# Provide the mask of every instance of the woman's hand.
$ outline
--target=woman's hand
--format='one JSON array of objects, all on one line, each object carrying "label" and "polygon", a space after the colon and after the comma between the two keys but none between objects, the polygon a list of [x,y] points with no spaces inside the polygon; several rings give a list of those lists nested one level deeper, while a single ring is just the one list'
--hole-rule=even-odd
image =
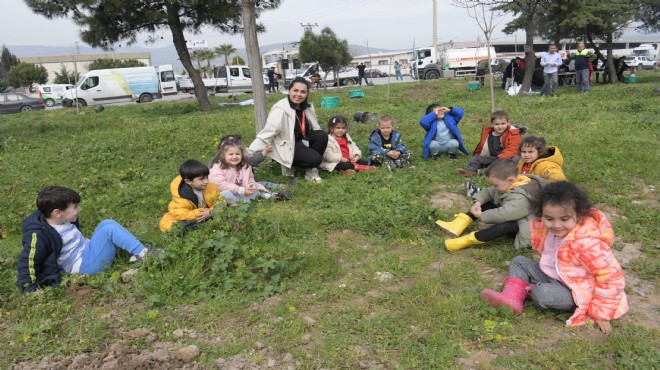
[{"label": "woman's hand", "polygon": [[356,162],[360,159],[360,155],[356,154],[355,154],[352,160],[352,162]]},{"label": "woman's hand", "polygon": [[342,157],[340,161],[345,163],[350,161],[349,160],[349,159]]}]

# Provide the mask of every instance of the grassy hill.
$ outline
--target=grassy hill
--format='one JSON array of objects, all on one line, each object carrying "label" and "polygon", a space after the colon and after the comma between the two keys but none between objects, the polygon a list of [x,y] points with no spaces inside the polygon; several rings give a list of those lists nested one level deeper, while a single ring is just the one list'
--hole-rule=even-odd
[{"label": "grassy hill", "polygon": [[[527,126],[530,134],[543,136],[563,151],[566,175],[589,191],[598,208],[607,213],[618,235],[614,248],[625,269],[631,312],[613,324],[613,335],[604,336],[594,327],[565,328],[568,314],[538,310],[529,301],[522,316],[491,308],[477,298],[482,287],[499,287],[512,257],[532,251],[514,249],[512,241],[504,239],[451,254],[441,244],[446,236],[432,222],[465,210],[469,203],[456,169],[469,159],[459,154],[459,162],[421,160],[422,130],[417,123],[429,103],[463,107],[466,113],[460,127],[469,151],[477,144],[482,124],[487,126],[490,104],[487,90],[467,91],[465,80],[427,81],[364,88],[365,98],[348,99],[348,88],[327,93],[341,98],[337,109],[320,109],[321,90],[310,93],[322,127],[333,114],[351,117],[358,110],[392,115],[412,152],[416,168],[391,172],[381,169],[345,176],[323,172],[321,185],[298,181],[288,202],[263,201],[223,211],[197,231],[183,235],[162,236],[157,226],[170,198],[168,187],[182,161],[193,158],[206,162],[213,156],[219,137],[238,132],[248,144],[254,137],[253,107],[215,107],[211,113],[200,113],[192,100],[108,107],[98,114],[89,106],[80,116],[68,108],[0,117],[0,233],[0,329],[4,344],[0,349],[0,368],[32,369],[37,368],[342,368],[651,368],[659,363],[658,212],[660,101],[660,74],[648,70],[638,74],[638,83],[593,87],[591,93],[578,95],[573,88],[561,88],[557,98],[511,97],[497,89],[496,107],[508,111],[514,124]],[[83,197],[80,221],[84,235],[90,236],[96,224],[107,217],[119,221],[142,240],[166,250],[166,256],[136,265],[128,263],[128,254],[120,253],[110,271],[96,276],[66,276],[63,286],[24,296],[15,287],[17,257],[21,249],[21,220],[34,210],[36,194],[47,184],[75,188]],[[276,163],[265,162],[256,169],[256,179],[286,183]],[[348,129],[364,153],[374,124],[351,123]],[[268,95],[269,107],[284,95]],[[137,275],[121,277],[128,269],[137,269]]]}]

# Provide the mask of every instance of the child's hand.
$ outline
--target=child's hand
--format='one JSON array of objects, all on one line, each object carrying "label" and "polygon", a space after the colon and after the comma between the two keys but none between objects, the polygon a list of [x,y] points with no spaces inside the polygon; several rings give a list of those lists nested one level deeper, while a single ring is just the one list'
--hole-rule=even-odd
[{"label": "child's hand", "polygon": [[470,212],[476,217],[480,219],[481,213],[482,213],[481,208],[481,203],[477,201],[477,202],[474,203],[470,209]]},{"label": "child's hand", "polygon": [[254,192],[256,187],[254,183],[250,183],[245,190],[245,195],[248,196],[252,195]]},{"label": "child's hand", "polygon": [[212,214],[210,209],[208,208],[202,208],[204,209],[200,209],[200,213],[197,216],[195,222],[199,223],[203,222],[211,217]]},{"label": "child's hand", "polygon": [[593,319],[594,321],[600,330],[605,334],[610,334],[611,330],[611,324],[609,320],[602,320],[594,318]]},{"label": "child's hand", "polygon": [[262,153],[265,157],[266,156],[275,149],[273,147],[272,145],[268,145],[263,149]]},{"label": "child's hand", "polygon": [[356,162],[360,159],[360,155],[356,154],[355,154],[352,161],[355,162]]},{"label": "child's hand", "polygon": [[387,156],[393,159],[399,159],[397,158],[401,155],[400,154],[398,151],[394,150],[390,150],[387,154]]}]

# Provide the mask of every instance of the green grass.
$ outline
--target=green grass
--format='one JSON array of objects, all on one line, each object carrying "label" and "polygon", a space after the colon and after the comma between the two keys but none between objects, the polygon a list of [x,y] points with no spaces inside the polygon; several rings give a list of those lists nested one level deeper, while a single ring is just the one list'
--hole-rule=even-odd
[{"label": "green grass", "polygon": [[[508,239],[451,254],[441,246],[445,237],[430,220],[450,217],[462,208],[432,209],[428,198],[440,191],[463,194],[462,181],[454,171],[468,159],[461,155],[458,164],[447,160],[421,161],[423,131],[417,123],[429,103],[460,106],[467,112],[460,126],[469,151],[476,145],[482,125],[488,124],[490,106],[488,90],[467,91],[464,79],[364,87],[365,98],[348,99],[348,88],[326,94],[340,96],[340,108],[320,109],[321,91],[310,94],[322,127],[335,113],[351,117],[357,110],[393,115],[413,155],[416,170],[385,171],[381,169],[348,176],[324,173],[321,185],[300,181],[292,188],[293,200],[284,203],[260,202],[216,215],[214,221],[185,236],[162,236],[157,225],[169,202],[168,186],[184,159],[210,160],[220,136],[239,132],[248,143],[255,137],[253,107],[217,107],[223,99],[212,97],[213,112],[201,114],[193,100],[108,107],[100,114],[88,107],[80,117],[69,108],[0,117],[0,233],[0,329],[4,344],[0,349],[0,369],[25,361],[39,361],[47,354],[71,357],[84,352],[104,352],[112,343],[122,342],[144,350],[155,344],[142,338],[124,340],[121,333],[137,328],[151,328],[161,342],[172,342],[173,349],[196,343],[202,351],[200,363],[240,355],[254,363],[265,363],[265,355],[279,360],[289,352],[302,368],[451,368],[474,365],[474,354],[483,351],[498,356],[484,367],[521,368],[649,368],[658,363],[658,330],[638,323],[634,315],[615,322],[613,334],[605,340],[593,328],[564,328],[565,314],[541,311],[528,304],[522,317],[491,308],[477,298],[481,288],[496,286],[491,274],[506,272],[506,261],[526,251],[515,250]],[[609,214],[618,236],[615,250],[630,242],[640,246],[641,256],[628,265],[626,272],[654,286],[658,283],[658,195],[648,187],[659,183],[657,139],[660,95],[652,91],[660,82],[660,74],[649,71],[638,74],[638,83],[594,87],[589,95],[578,95],[572,88],[561,88],[559,98],[511,97],[496,89],[496,108],[508,110],[514,124],[529,126],[530,134],[540,135],[563,151],[566,176],[588,189],[597,206]],[[81,222],[84,234],[90,236],[96,224],[107,217],[119,221],[142,240],[166,249],[169,256],[142,265],[136,282],[123,283],[119,275],[130,267],[126,253],[120,253],[110,271],[99,275],[66,277],[61,288],[47,289],[40,295],[21,295],[16,289],[16,260],[21,248],[21,220],[33,211],[36,194],[45,185],[62,185],[76,189],[83,197]],[[278,165],[266,162],[256,169],[256,179],[285,183]],[[372,124],[350,123],[349,131],[365,154]],[[194,337],[174,338],[173,331],[180,328],[196,332]],[[268,347],[267,355],[252,349],[256,340]],[[391,272],[391,280],[379,281],[377,273]],[[283,96],[269,95],[269,106]]]}]

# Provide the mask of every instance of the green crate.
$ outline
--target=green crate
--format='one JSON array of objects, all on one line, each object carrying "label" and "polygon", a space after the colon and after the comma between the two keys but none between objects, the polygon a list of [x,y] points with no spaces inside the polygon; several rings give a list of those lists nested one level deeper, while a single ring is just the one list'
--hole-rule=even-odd
[{"label": "green crate", "polygon": [[321,98],[321,108],[337,108],[339,105],[339,97],[326,96]]},{"label": "green crate", "polygon": [[636,76],[628,76],[624,77],[624,83],[635,83],[636,81]]},{"label": "green crate", "polygon": [[472,82],[468,82],[467,87],[468,90],[471,91],[479,90],[481,86],[480,82],[478,81],[470,81]]},{"label": "green crate", "polygon": [[359,98],[364,97],[364,91],[362,90],[350,90],[349,93],[349,97],[352,98]]}]

